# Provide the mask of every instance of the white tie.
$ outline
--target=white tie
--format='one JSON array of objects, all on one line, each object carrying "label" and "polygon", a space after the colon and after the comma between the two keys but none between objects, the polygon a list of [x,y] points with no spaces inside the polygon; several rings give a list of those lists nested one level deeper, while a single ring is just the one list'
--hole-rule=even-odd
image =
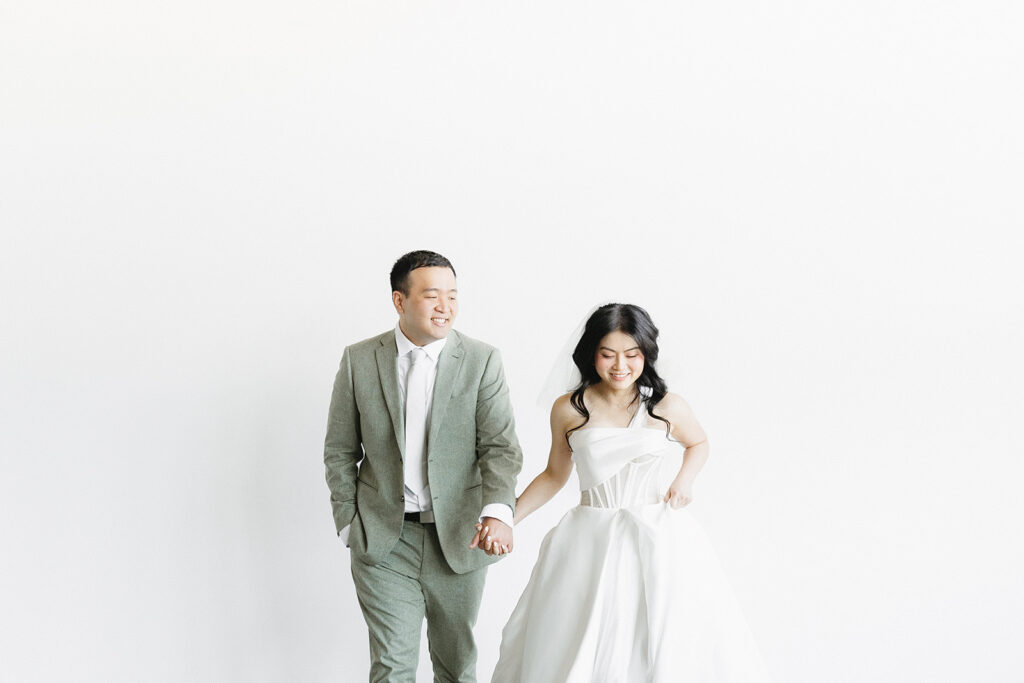
[{"label": "white tie", "polygon": [[411,352],[412,364],[407,374],[406,391],[405,432],[405,450],[404,471],[405,485],[419,496],[426,486],[425,448],[426,436],[426,411],[429,363],[426,353],[422,348],[416,348]]}]

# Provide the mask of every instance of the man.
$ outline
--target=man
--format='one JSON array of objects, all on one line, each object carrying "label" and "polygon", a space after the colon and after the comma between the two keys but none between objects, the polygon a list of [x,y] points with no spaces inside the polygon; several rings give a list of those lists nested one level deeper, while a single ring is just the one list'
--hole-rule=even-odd
[{"label": "man", "polygon": [[[335,382],[328,420],[324,457],[336,528],[352,555],[351,571],[370,638],[370,681],[415,681],[422,621],[426,617],[429,649],[436,681],[475,682],[476,650],[472,632],[479,609],[487,565],[511,549],[515,479],[523,463],[500,357],[494,348],[451,330],[458,309],[455,270],[447,259],[432,251],[413,251],[399,258],[391,272],[392,301],[399,317],[395,329],[345,348]],[[475,531],[478,520],[487,531],[482,538]]]}]

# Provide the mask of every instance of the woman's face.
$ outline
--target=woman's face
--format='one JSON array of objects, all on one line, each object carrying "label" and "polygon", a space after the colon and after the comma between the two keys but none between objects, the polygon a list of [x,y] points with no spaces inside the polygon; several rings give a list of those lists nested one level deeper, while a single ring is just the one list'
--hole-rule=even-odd
[{"label": "woman's face", "polygon": [[636,341],[629,335],[621,331],[614,331],[602,338],[598,345],[595,357],[595,368],[599,377],[613,389],[620,390],[629,388],[642,374],[644,367],[644,358]]}]

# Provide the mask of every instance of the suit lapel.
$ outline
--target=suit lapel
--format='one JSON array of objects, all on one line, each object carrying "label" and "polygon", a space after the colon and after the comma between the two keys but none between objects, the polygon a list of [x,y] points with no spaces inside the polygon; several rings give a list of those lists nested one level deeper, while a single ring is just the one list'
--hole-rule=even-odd
[{"label": "suit lapel", "polygon": [[440,357],[436,375],[433,395],[427,445],[428,450],[435,444],[462,364],[464,351],[461,340],[457,333],[452,331]]},{"label": "suit lapel", "polygon": [[382,336],[381,345],[376,351],[376,361],[383,394],[390,414],[397,443],[401,457],[404,461],[405,434],[404,425],[404,410],[399,392],[396,367],[397,359],[397,347],[393,331]]}]

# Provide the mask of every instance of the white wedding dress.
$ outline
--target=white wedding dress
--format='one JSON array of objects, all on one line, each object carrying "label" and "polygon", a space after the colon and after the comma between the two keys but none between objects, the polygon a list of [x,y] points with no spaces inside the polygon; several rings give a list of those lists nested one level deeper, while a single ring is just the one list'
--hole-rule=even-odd
[{"label": "white wedding dress", "polygon": [[664,423],[648,418],[643,406],[628,427],[596,427],[579,429],[569,436],[582,491],[580,505],[569,511],[544,539],[531,577],[502,634],[499,659],[491,683],[759,683],[769,681],[752,637],[707,537],[686,509],[674,510],[661,501],[682,463],[683,446],[667,439]]}]

